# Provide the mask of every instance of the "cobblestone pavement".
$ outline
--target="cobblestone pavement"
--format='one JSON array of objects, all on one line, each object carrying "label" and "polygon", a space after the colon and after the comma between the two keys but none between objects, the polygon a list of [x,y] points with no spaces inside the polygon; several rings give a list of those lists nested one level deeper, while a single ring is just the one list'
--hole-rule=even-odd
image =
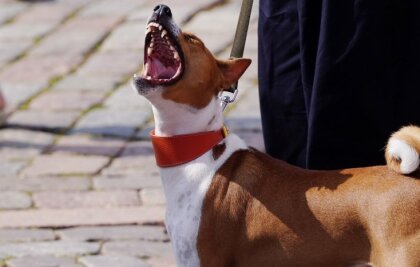
[{"label": "cobblestone pavement", "polygon": [[[88,267],[175,266],[168,237],[165,233],[163,221],[165,202],[148,135],[153,124],[151,110],[148,104],[130,88],[129,81],[133,73],[139,70],[142,61],[145,23],[157,1],[145,0],[72,0],[30,1],[0,0],[0,85],[7,101],[8,122],[0,131],[0,266],[17,267]],[[217,0],[170,0],[169,3],[176,19],[185,30],[192,31],[202,38],[212,51],[222,57],[228,57],[240,8],[240,0],[223,1]],[[239,100],[227,109],[227,124],[255,148],[262,148],[257,85],[257,6],[254,7],[245,55],[253,59],[253,64],[241,80]]]}]

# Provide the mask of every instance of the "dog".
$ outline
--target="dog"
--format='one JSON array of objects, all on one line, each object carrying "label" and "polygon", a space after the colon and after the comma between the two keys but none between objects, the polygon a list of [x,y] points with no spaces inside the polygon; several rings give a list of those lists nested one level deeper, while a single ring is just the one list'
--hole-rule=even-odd
[{"label": "dog", "polygon": [[382,166],[326,171],[307,170],[292,166],[249,147],[236,135],[228,132],[223,125],[223,116],[219,94],[240,78],[252,61],[243,58],[224,60],[216,59],[206,48],[202,41],[191,33],[182,32],[173,20],[170,8],[164,5],[157,5],[147,23],[143,70],[133,78],[133,88],[151,103],[156,127],[150,134],[160,172],[167,203],[166,226],[172,242],[178,266],[195,267],[216,267],[347,266],[401,266],[420,267],[420,182],[418,174],[410,174],[419,167],[420,129],[414,126],[404,128],[391,137],[385,154],[390,167]]}]

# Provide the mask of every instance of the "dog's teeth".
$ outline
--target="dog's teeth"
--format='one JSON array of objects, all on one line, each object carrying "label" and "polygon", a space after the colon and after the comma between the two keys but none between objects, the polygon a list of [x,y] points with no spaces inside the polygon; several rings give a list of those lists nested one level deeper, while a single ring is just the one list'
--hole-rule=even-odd
[{"label": "dog's teeth", "polygon": [[150,56],[152,54],[153,50],[153,49],[149,47],[147,50],[147,55]]},{"label": "dog's teeth", "polygon": [[148,80],[151,80],[151,76],[146,76],[147,81]]},{"label": "dog's teeth", "polygon": [[179,60],[179,56],[178,52],[175,51],[174,54],[174,59]]},{"label": "dog's teeth", "polygon": [[160,25],[159,26],[159,30],[161,31],[163,27]]},{"label": "dog's teeth", "polygon": [[151,32],[151,29],[149,28],[147,28],[145,32],[146,35]]},{"label": "dog's teeth", "polygon": [[154,45],[154,43],[152,41],[149,46],[151,49]]},{"label": "dog's teeth", "polygon": [[167,33],[166,29],[165,31],[164,29],[161,34],[162,39],[163,38],[163,36],[164,38]]}]

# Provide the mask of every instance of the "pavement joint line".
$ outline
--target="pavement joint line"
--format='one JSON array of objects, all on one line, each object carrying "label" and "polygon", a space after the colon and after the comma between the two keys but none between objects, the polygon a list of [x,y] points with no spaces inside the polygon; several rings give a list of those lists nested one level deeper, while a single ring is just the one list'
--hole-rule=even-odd
[{"label": "pavement joint line", "polygon": [[[0,72],[6,67],[26,57],[30,51],[34,49],[45,37],[55,32],[63,25],[72,19],[88,4],[84,4],[74,10],[68,15],[59,22],[56,26],[49,31],[33,39],[32,45],[22,52],[22,53],[11,60],[6,64],[5,64],[0,68]],[[22,13],[18,13],[14,18],[15,19]],[[30,6],[31,6],[35,4],[30,4]],[[25,11],[29,9],[29,7],[25,10]],[[2,26],[5,24],[1,25]]]},{"label": "pavement joint line", "polygon": [[214,8],[216,8],[220,6],[222,6],[228,3],[231,0],[217,0],[200,7],[199,7],[195,10],[191,12],[192,13],[180,22],[181,26],[183,26],[187,24],[189,22],[196,16],[203,12],[208,11]]}]

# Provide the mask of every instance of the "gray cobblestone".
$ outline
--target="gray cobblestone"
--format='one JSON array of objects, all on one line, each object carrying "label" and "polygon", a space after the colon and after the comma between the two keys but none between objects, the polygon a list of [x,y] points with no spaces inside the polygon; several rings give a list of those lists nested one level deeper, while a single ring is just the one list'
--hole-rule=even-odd
[{"label": "gray cobblestone", "polygon": [[0,27],[0,40],[4,41],[5,40],[14,40],[29,39],[33,39],[44,35],[53,29],[55,25],[43,22],[38,23],[18,23],[10,24]]},{"label": "gray cobblestone", "polygon": [[82,91],[103,91],[107,92],[112,90],[121,80],[121,78],[112,75],[108,76],[102,76],[98,77],[93,75],[89,76],[71,75],[65,78],[56,84],[54,88],[56,90]]},{"label": "gray cobblestone", "polygon": [[141,31],[145,28],[144,25],[144,20],[139,22],[131,22],[125,23],[121,25],[113,31],[111,35],[109,36],[101,47],[101,51],[126,51],[133,50],[139,52],[140,54],[144,47],[144,35]]},{"label": "gray cobblestone", "polygon": [[10,177],[0,177],[0,191],[26,191],[30,192],[45,191],[57,190],[58,191],[66,191],[87,190],[91,187],[92,183],[90,178],[84,177],[28,177],[24,178]]},{"label": "gray cobblestone", "polygon": [[82,111],[102,102],[102,100],[105,96],[106,92],[94,92],[72,91],[52,91],[44,94],[40,96],[30,103],[29,108],[33,110],[52,111],[78,110]]},{"label": "gray cobblestone", "polygon": [[33,196],[34,205],[38,208],[51,209],[64,209],[87,208],[102,208],[118,206],[136,206],[140,205],[140,201],[136,191],[127,191],[99,191],[77,192],[57,192],[49,191],[34,193]]},{"label": "gray cobblestone", "polygon": [[80,16],[85,17],[111,16],[122,16],[128,14],[132,10],[142,4],[140,1],[130,0],[121,0],[117,2],[109,0],[94,2],[91,4],[80,13]]},{"label": "gray cobblestone", "polygon": [[92,209],[75,209],[65,210],[61,209],[55,210],[48,209],[34,210],[4,211],[0,213],[0,228],[23,227],[61,227],[72,226],[105,225],[134,224],[151,224],[162,223],[164,218],[164,207],[158,206],[141,206],[137,207],[124,207]]},{"label": "gray cobblestone", "polygon": [[125,143],[125,141],[120,139],[101,137],[96,137],[85,135],[68,135],[70,136],[65,136],[59,139],[57,143],[48,151],[51,152],[65,152],[78,154],[89,155],[114,156],[121,150]]},{"label": "gray cobblestone", "polygon": [[62,129],[70,127],[76,120],[80,116],[80,112],[74,111],[65,111],[55,112],[28,110],[25,110],[16,112],[9,118],[7,122],[8,124],[17,125],[35,128],[48,129]]},{"label": "gray cobblestone", "polygon": [[[137,174],[129,175],[125,174],[110,176],[102,176],[93,178],[94,188],[97,189],[103,190],[110,189],[140,189],[153,187],[157,187],[161,186],[161,180],[159,174],[157,172],[152,175],[154,176]],[[105,173],[110,172],[105,168]],[[120,173],[124,173],[123,169]],[[114,170],[110,171],[113,172],[117,172]],[[1,179],[0,182],[1,185]]]},{"label": "gray cobblestone", "polygon": [[78,69],[77,73],[83,75],[89,75],[104,76],[108,75],[119,76],[122,78],[129,75],[132,75],[140,65],[142,56],[141,53],[135,52],[108,52],[106,53],[98,53],[94,55],[90,58],[88,62]]},{"label": "gray cobblestone", "polygon": [[28,194],[22,192],[18,192],[8,191],[10,192],[2,191],[4,192],[0,192],[0,209],[24,209],[29,208],[32,204],[31,198],[30,198]]},{"label": "gray cobblestone", "polygon": [[58,267],[84,267],[81,265],[76,263],[75,257],[58,257],[50,255],[43,255],[41,256],[25,256],[18,258],[12,259],[7,261],[7,267],[53,267],[51,266]]},{"label": "gray cobblestone", "polygon": [[16,109],[19,105],[23,103],[38,92],[43,88],[47,86],[47,81],[35,82],[7,82],[1,81],[1,89],[4,96],[7,101],[7,109]]},{"label": "gray cobblestone", "polygon": [[32,45],[32,40],[21,40],[19,41],[12,41],[8,42],[4,41],[0,42],[0,67],[11,61],[15,59],[19,56]]},{"label": "gray cobblestone", "polygon": [[151,267],[143,261],[135,257],[116,255],[117,256],[102,255],[98,255],[96,256],[88,256],[80,258],[79,261],[85,265],[87,267],[116,267],[114,266],[123,267]]},{"label": "gray cobblestone", "polygon": [[66,175],[85,175],[94,174],[98,172],[104,165],[108,163],[109,159],[107,157],[99,156],[86,156],[63,154],[54,154],[50,155],[42,155],[36,158],[35,159],[30,166],[29,166],[22,171],[22,175],[27,177],[36,176],[43,176]]},{"label": "gray cobblestone", "polygon": [[150,114],[141,111],[125,110],[115,111],[111,109],[97,109],[99,110],[94,110],[81,119],[72,130],[73,133],[84,133],[100,135],[105,135],[125,137],[129,137],[133,135],[135,131],[135,129],[145,122],[150,116]]},{"label": "gray cobblestone", "polygon": [[70,228],[56,231],[56,234],[63,240],[87,241],[90,240],[135,240],[160,241],[168,241],[169,239],[165,232],[164,228],[159,226],[146,226],[129,225],[125,226],[114,226],[92,227],[82,227]]},{"label": "gray cobblestone", "polygon": [[22,170],[27,164],[28,166],[28,161],[22,160],[2,160],[4,161],[0,162],[0,178],[10,176],[17,175],[21,169]]},{"label": "gray cobblestone", "polygon": [[151,115],[151,107],[149,102],[144,98],[139,95],[134,90],[131,86],[131,80],[130,83],[122,86],[116,90],[117,91],[110,96],[104,103],[105,106],[116,110],[128,109],[133,110],[142,111]]},{"label": "gray cobblestone", "polygon": [[87,243],[88,242],[58,241],[52,241],[50,242],[22,243],[23,244],[0,244],[0,258],[15,257],[19,257],[31,255],[53,255],[57,256],[72,255],[76,255],[96,253],[100,250],[100,244],[91,242]]},{"label": "gray cobblestone", "polygon": [[7,2],[3,3],[0,3],[0,24],[2,24],[5,22],[6,22],[14,17],[21,12],[28,8],[28,5],[24,3],[16,2]]},{"label": "gray cobblestone", "polygon": [[8,243],[10,242],[14,243],[21,242],[33,242],[46,241],[50,241],[55,239],[55,236],[52,230],[48,229],[0,229],[0,244]]},{"label": "gray cobblestone", "polygon": [[107,242],[103,245],[102,252],[106,255],[128,255],[142,258],[147,257],[158,257],[162,255],[168,254],[172,254],[172,251],[170,243],[163,243],[143,241],[111,241]]}]

